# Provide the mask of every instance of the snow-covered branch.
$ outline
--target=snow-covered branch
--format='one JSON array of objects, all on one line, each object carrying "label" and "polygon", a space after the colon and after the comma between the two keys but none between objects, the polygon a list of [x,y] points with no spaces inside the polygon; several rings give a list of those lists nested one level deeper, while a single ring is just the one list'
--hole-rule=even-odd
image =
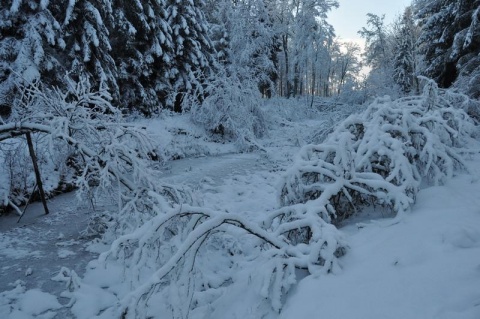
[{"label": "snow-covered branch", "polygon": [[[167,214],[157,216],[130,234],[125,235],[114,241],[109,251],[102,254],[99,259],[98,268],[106,267],[113,262],[120,262],[128,274],[126,278],[134,289],[119,300],[119,304],[114,307],[117,315],[126,318],[143,318],[150,299],[162,292],[169,283],[180,281],[186,266],[195,267],[198,254],[208,240],[214,237],[221,240],[229,235],[246,236],[256,239],[254,246],[260,250],[260,255],[255,258],[269,261],[263,273],[263,288],[258,293],[269,300],[274,310],[279,311],[282,306],[281,298],[295,282],[295,269],[301,268],[315,274],[338,270],[337,258],[345,253],[346,244],[338,230],[304,208],[304,212],[300,213],[301,208],[283,209],[268,216],[264,223],[257,224],[240,215],[215,211],[205,208],[182,205],[172,210]],[[292,237],[302,229],[306,229],[310,237],[301,239]],[[147,268],[152,272],[146,279],[144,275]],[[201,287],[197,293],[203,293]]]}]

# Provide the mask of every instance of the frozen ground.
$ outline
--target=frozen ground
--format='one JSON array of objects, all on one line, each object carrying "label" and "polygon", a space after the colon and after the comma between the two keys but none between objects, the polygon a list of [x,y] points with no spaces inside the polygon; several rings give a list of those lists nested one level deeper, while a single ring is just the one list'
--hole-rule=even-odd
[{"label": "frozen ground", "polygon": [[[357,318],[386,319],[390,318],[427,319],[445,318],[480,319],[480,183],[471,176],[461,175],[445,185],[421,190],[414,209],[394,224],[391,219],[357,219],[341,228],[348,239],[350,250],[341,260],[343,269],[340,274],[304,278],[287,298],[283,311],[276,317],[285,319],[296,318],[321,318],[340,319]],[[39,204],[32,204],[23,220],[17,224],[17,217],[12,215],[0,218],[0,318],[16,319],[37,318],[74,318],[63,304],[69,301],[60,297],[60,292],[65,290],[64,284],[51,280],[64,265],[82,276],[85,265],[96,256],[85,249],[88,239],[82,237],[81,232],[86,226],[91,208],[86,204],[77,209],[72,193],[50,200],[51,215],[45,216]],[[277,128],[261,141],[263,149],[252,153],[236,154],[230,145],[199,144],[198,149],[205,153],[203,157],[183,159],[167,163],[163,177],[166,182],[191,188],[198,201],[211,208],[254,215],[278,207],[276,198],[278,178],[298,151],[299,147],[314,136],[319,129],[329,125],[328,119],[320,114],[309,119],[295,118],[271,126]],[[227,299],[232,304],[226,304],[217,318],[259,318],[244,303],[253,298],[240,293]],[[474,169],[480,170],[480,157],[470,161]],[[186,148],[177,143],[177,148],[184,156]]]},{"label": "frozen ground", "polygon": [[70,267],[83,274],[86,265],[95,255],[85,250],[88,239],[82,237],[81,233],[85,229],[89,219],[90,207],[77,207],[74,194],[65,194],[49,201],[50,214],[45,216],[41,203],[34,203],[29,206],[23,218],[17,223],[19,217],[13,214],[0,217],[0,292],[0,318],[12,318],[10,319],[36,317],[43,313],[44,318],[49,318],[49,309],[55,309],[61,318],[66,313],[66,309],[61,308],[53,295],[58,296],[65,288],[64,284],[50,280],[56,275],[62,266]]}]

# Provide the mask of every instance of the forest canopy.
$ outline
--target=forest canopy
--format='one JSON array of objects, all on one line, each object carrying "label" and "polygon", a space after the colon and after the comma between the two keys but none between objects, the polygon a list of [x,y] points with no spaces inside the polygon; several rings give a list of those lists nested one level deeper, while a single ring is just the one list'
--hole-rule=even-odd
[{"label": "forest canopy", "polygon": [[[62,1],[18,0],[1,0],[0,15],[0,105],[2,114],[8,114],[18,94],[17,85],[40,80],[49,86],[64,86],[63,78],[67,73],[74,79],[86,77],[94,88],[108,90],[116,107],[129,112],[136,110],[148,115],[160,109],[189,110],[192,100],[201,103],[210,93],[204,88],[220,78],[234,78],[245,86],[255,86],[262,97],[334,96],[361,101],[384,93],[397,96],[419,93],[417,76],[422,75],[435,79],[440,87],[454,87],[472,97],[479,97],[478,81],[479,27],[479,3],[475,0],[461,1],[415,0],[393,24],[386,25],[382,16],[368,13],[365,25],[358,33],[367,41],[363,57],[357,44],[344,44],[335,37],[335,30],[328,22],[328,13],[339,5],[335,0],[263,0],[221,1],[199,0],[186,1],[158,0],[125,1],[115,0]],[[372,70],[365,80],[360,77],[360,70],[366,64]]]}]

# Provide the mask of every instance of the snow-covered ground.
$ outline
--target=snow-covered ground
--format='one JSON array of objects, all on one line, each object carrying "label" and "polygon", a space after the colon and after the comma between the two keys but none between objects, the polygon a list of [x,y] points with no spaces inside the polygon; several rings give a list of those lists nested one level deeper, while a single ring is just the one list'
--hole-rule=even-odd
[{"label": "snow-covered ground", "polygon": [[[350,246],[346,255],[340,259],[342,272],[318,277],[307,276],[288,294],[282,313],[266,312],[269,318],[373,318],[415,318],[422,319],[451,318],[480,319],[480,183],[475,176],[460,174],[445,185],[427,188],[420,191],[412,211],[395,220],[383,218],[356,217],[341,228]],[[50,201],[51,215],[45,217],[40,204],[32,204],[19,225],[15,216],[1,217],[0,222],[0,301],[0,318],[18,319],[33,318],[76,318],[65,305],[69,300],[61,297],[61,291],[65,290],[65,284],[50,280],[65,266],[83,276],[86,264],[97,255],[86,250],[88,239],[80,236],[88,222],[89,205],[75,206],[73,194],[67,194]],[[278,207],[277,199],[279,178],[303,144],[313,139],[334,124],[329,116],[320,113],[312,114],[308,119],[293,112],[281,118],[272,118],[270,134],[259,141],[263,147],[255,152],[238,154],[232,145],[197,141],[196,155],[204,156],[167,162],[162,179],[171,184],[188,187],[201,205],[217,210],[255,215]],[[255,295],[245,291],[233,292],[224,298],[225,304],[210,312],[218,318],[259,318],[260,312],[255,307]],[[186,140],[175,141],[163,130],[164,146],[175,145],[178,157],[191,156],[188,136],[200,136],[182,118],[169,126],[182,128],[180,137]],[[100,310],[113,302],[99,290],[92,290],[83,298],[91,306],[87,309],[73,309],[78,318],[92,318]],[[474,156],[469,162],[473,171],[480,171],[480,156]],[[160,122],[149,123],[152,130],[159,130]],[[169,318],[168,314],[159,314],[159,317]]]},{"label": "snow-covered ground", "polygon": [[87,244],[91,240],[82,236],[90,218],[91,208],[86,205],[77,205],[74,194],[66,194],[49,200],[50,215],[44,215],[43,206],[39,203],[34,203],[29,206],[23,218],[18,222],[18,216],[11,214],[0,217],[0,292],[0,318],[53,318],[56,313],[58,318],[62,318],[68,313],[67,309],[62,309],[56,297],[65,289],[65,285],[51,280],[59,271],[61,266],[70,267],[79,273],[83,273],[87,262],[97,256],[85,249]]},{"label": "snow-covered ground", "polygon": [[[480,319],[480,197],[480,183],[472,180],[472,176],[462,175],[455,178],[443,186],[431,187],[420,191],[417,202],[412,211],[393,224],[391,219],[370,221],[348,225],[342,229],[347,236],[350,247],[349,253],[341,259],[343,269],[340,274],[331,274],[319,278],[307,277],[300,282],[296,291],[288,299],[284,309],[279,318],[298,318],[302,319],[322,317],[336,319],[378,318],[385,319],[438,319]],[[474,164],[479,168],[478,160]]]}]

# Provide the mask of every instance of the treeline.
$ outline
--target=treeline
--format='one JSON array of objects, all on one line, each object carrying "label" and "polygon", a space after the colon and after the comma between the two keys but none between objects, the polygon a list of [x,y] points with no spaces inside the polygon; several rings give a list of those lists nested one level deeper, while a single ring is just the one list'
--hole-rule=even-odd
[{"label": "treeline", "polygon": [[73,78],[86,77],[95,88],[108,90],[116,104],[122,108],[137,109],[147,112],[162,105],[174,107],[176,94],[200,86],[199,73],[207,73],[212,67],[213,47],[209,39],[207,24],[200,1],[144,0],[140,1],[108,0],[11,0],[0,2],[0,96],[3,104],[8,106],[14,95],[16,82],[29,82],[40,79],[45,83],[61,86],[66,72]]},{"label": "treeline", "polygon": [[390,27],[384,24],[383,16],[371,14],[367,15],[367,26],[358,33],[366,39],[366,61],[372,69],[366,82],[368,89],[375,94],[391,94],[396,92],[400,95],[417,94],[419,90],[418,75],[425,76],[436,81],[440,88],[454,88],[476,99],[480,98],[480,1],[476,0],[453,1],[449,0],[414,0],[411,6],[407,7],[402,15]]}]

